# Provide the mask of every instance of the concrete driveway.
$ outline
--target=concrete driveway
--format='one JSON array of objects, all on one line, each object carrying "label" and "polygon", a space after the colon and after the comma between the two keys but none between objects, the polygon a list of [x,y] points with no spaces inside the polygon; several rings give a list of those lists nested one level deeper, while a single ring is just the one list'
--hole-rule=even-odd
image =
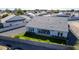
[{"label": "concrete driveway", "polygon": [[12,30],[6,32],[0,33],[0,36],[9,36],[7,37],[12,36],[22,33],[25,33],[26,32],[26,28],[24,27],[20,27],[22,28],[19,28]]}]

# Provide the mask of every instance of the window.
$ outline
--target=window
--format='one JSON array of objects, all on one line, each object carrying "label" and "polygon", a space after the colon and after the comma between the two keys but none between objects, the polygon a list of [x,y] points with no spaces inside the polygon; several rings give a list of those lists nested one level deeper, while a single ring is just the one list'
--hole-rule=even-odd
[{"label": "window", "polygon": [[61,38],[63,34],[64,33],[61,33]]},{"label": "window", "polygon": [[50,31],[48,30],[38,29],[38,33],[45,34],[50,34]]},{"label": "window", "polygon": [[23,21],[25,19],[21,19],[17,20],[9,20],[5,22],[7,23],[12,22],[16,22]]},{"label": "window", "polygon": [[0,28],[3,28],[3,24],[1,22],[0,24]]},{"label": "window", "polygon": [[34,32],[34,28],[29,28],[29,32]]},{"label": "window", "polygon": [[60,33],[61,32],[58,32],[58,37]]},{"label": "window", "polygon": [[70,25],[68,25],[68,28],[70,28]]},{"label": "window", "polygon": [[62,37],[63,33],[62,32],[58,32],[58,36],[61,37]]}]

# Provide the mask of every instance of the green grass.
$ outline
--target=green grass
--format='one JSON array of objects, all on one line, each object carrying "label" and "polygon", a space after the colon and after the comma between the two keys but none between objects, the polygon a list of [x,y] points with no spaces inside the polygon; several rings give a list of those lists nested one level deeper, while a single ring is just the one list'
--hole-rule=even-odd
[{"label": "green grass", "polygon": [[14,37],[17,38],[24,40],[28,40],[38,42],[48,43],[52,44],[53,42],[48,41],[50,40],[45,40],[34,38],[29,37],[20,35],[21,36],[18,35]]},{"label": "green grass", "polygon": [[57,43],[61,44],[65,44],[65,40],[61,40],[56,38],[44,36],[33,34],[35,33],[28,33],[28,32],[25,34],[20,34],[15,36],[15,38],[18,38],[24,40],[28,40],[38,42],[49,43],[49,44],[56,43],[57,45]]}]

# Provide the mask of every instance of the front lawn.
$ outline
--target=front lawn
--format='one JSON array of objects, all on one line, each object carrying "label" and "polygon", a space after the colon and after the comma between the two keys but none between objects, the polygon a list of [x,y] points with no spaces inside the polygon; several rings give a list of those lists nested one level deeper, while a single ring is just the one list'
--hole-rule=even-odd
[{"label": "front lawn", "polygon": [[20,34],[15,36],[15,38],[18,38],[24,40],[29,40],[38,42],[49,43],[49,44],[56,43],[61,44],[65,44],[66,41],[64,40],[58,39],[51,37],[44,36],[33,34],[35,33],[28,33],[28,32],[25,34]]}]

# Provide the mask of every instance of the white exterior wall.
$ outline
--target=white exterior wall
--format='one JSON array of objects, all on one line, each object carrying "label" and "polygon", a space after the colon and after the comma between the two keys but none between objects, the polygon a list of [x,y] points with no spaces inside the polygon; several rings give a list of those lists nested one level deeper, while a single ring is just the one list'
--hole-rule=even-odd
[{"label": "white exterior wall", "polygon": [[51,34],[50,35],[54,36],[58,36],[58,32],[56,31],[50,31]]},{"label": "white exterior wall", "polygon": [[26,27],[26,31],[29,31],[29,27]]},{"label": "white exterior wall", "polygon": [[[53,36],[58,36],[58,34],[59,31],[50,31],[50,35]],[[68,33],[69,32],[62,32],[63,35],[62,36],[63,37],[67,37]],[[61,36],[61,35],[59,35],[60,38]]]},{"label": "white exterior wall", "polygon": [[9,27],[11,25],[8,23],[3,23],[3,27]]},{"label": "white exterior wall", "polygon": [[68,33],[69,32],[63,32],[63,37],[67,37]]},{"label": "white exterior wall", "polygon": [[37,30],[39,29],[34,28],[34,32],[37,33]]},{"label": "white exterior wall", "polygon": [[54,31],[50,31],[50,36],[54,35],[53,34],[52,32]]},{"label": "white exterior wall", "polygon": [[49,36],[51,35],[46,34],[38,33],[38,29],[36,28],[34,28],[34,33],[35,33],[39,35]]},{"label": "white exterior wall", "polygon": [[1,28],[0,31],[1,32],[9,30],[20,27],[24,26],[26,24],[20,24],[16,26],[7,27],[5,28]]},{"label": "white exterior wall", "polygon": [[[34,28],[34,33],[41,35],[50,36],[58,36],[58,34],[59,31],[51,31],[50,29],[50,34],[49,35],[47,34],[38,33],[38,29],[36,28]],[[68,32],[62,32],[62,36],[63,37],[67,37]],[[59,35],[60,38],[61,36],[61,35]],[[28,26],[27,28],[29,28]],[[27,30],[28,32],[28,29]]]}]

